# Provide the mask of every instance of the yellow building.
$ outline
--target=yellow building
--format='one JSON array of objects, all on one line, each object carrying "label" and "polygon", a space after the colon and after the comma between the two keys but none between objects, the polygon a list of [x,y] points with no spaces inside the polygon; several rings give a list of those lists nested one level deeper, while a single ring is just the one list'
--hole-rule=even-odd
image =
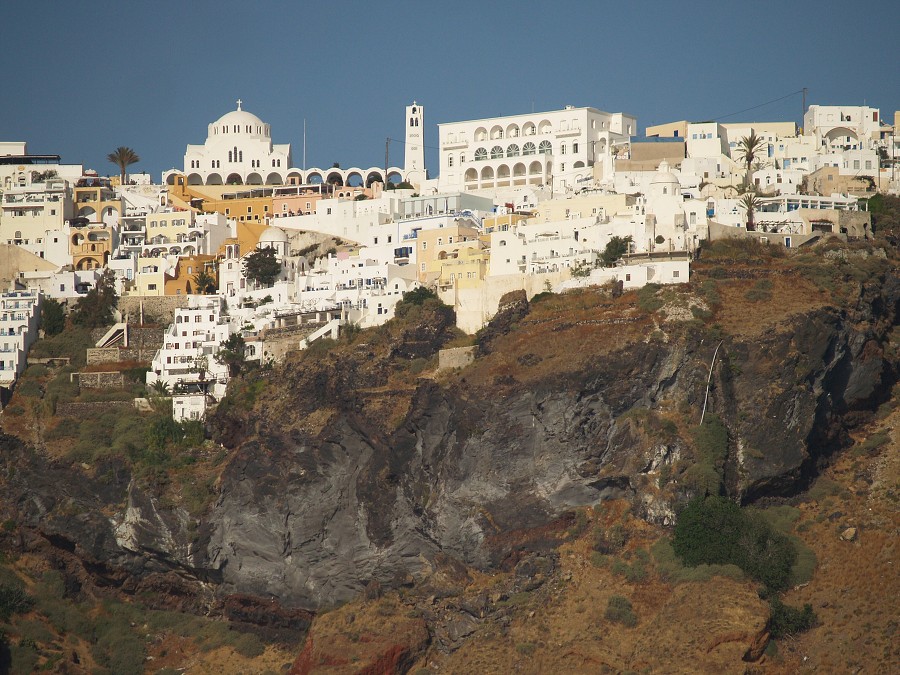
[{"label": "yellow building", "polygon": [[439,253],[438,258],[429,262],[426,275],[429,280],[436,279],[438,290],[443,291],[451,289],[475,288],[480,287],[488,273],[489,263],[489,252],[480,240],[474,239],[455,245],[445,245]]},{"label": "yellow building", "polygon": [[274,186],[216,185],[188,185],[184,175],[177,175],[169,189],[169,195],[173,202],[192,206],[202,212],[218,212],[239,222],[253,222],[265,224],[273,214],[273,202]]},{"label": "yellow building", "polygon": [[146,241],[143,254],[152,257],[163,255],[192,255],[196,253],[201,239],[204,235],[204,230],[195,220],[195,214],[191,211],[183,210],[170,212],[153,213],[146,216]]},{"label": "yellow building", "polygon": [[108,179],[87,175],[77,180],[73,192],[75,218],[86,218],[88,223],[97,223],[116,224],[123,211],[122,200],[116,197]]},{"label": "yellow building", "polygon": [[195,276],[201,271],[205,270],[214,277],[216,286],[218,286],[216,256],[202,254],[191,256],[183,256],[178,258],[174,271],[174,277],[164,276],[164,295],[173,295],[202,294],[202,289],[196,288]]},{"label": "yellow building", "polygon": [[141,256],[138,260],[137,271],[134,282],[134,286],[130,294],[137,295],[160,296],[165,294],[166,280],[166,270],[168,266],[164,257],[147,257]]},{"label": "yellow building", "polygon": [[564,199],[553,199],[542,202],[537,205],[533,222],[554,222],[574,218],[585,218],[593,216],[610,216],[627,211],[630,205],[634,203],[634,197],[622,194],[584,193],[575,197]]},{"label": "yellow building", "polygon": [[689,122],[685,120],[684,120],[646,127],[645,134],[646,137],[677,137],[686,138]]},{"label": "yellow building", "polygon": [[[449,226],[426,230],[419,230],[417,237],[417,260],[419,264],[418,280],[423,283],[427,280],[429,271],[433,272],[437,269],[430,264],[439,258],[442,253],[444,258],[448,257],[453,251],[459,248],[465,242],[478,240],[479,232],[476,228],[455,223]],[[432,276],[433,281],[437,276]]]},{"label": "yellow building", "polygon": [[69,243],[69,248],[72,258],[72,263],[76,270],[84,270],[97,269],[105,266],[110,259],[113,248],[114,228],[107,226],[77,226],[72,228]]}]

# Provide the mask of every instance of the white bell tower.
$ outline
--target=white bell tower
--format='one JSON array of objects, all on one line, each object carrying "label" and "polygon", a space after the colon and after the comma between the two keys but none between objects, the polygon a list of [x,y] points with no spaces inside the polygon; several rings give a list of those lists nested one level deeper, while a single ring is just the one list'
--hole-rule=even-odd
[{"label": "white bell tower", "polygon": [[405,124],[406,128],[405,141],[404,174],[404,180],[414,185],[418,185],[427,179],[424,158],[424,108],[415,101],[406,108],[406,117]]}]

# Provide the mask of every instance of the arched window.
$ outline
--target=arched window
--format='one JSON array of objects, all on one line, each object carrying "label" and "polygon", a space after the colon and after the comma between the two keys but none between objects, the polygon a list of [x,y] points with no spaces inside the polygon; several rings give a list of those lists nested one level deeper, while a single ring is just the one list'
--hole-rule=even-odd
[{"label": "arched window", "polygon": [[228,161],[231,162],[233,161],[232,156],[232,152],[230,149],[228,152]]},{"label": "arched window", "polygon": [[449,155],[448,156],[448,167],[453,167],[454,163],[454,158],[452,154],[451,154]]},{"label": "arched window", "polygon": [[487,159],[487,152],[485,148],[478,148],[475,152],[475,161],[482,161]]},{"label": "arched window", "polygon": [[552,154],[552,144],[548,141],[542,141],[539,146],[538,150],[540,154]]},{"label": "arched window", "polygon": [[536,148],[535,144],[531,142],[526,142],[523,147],[523,155],[532,155],[536,154]]},{"label": "arched window", "polygon": [[491,150],[491,158],[494,159],[503,158],[504,154],[503,148],[500,146],[494,146]]},{"label": "arched window", "polygon": [[507,149],[506,154],[507,157],[514,157],[519,156],[520,152],[519,146],[515,144],[511,144]]}]

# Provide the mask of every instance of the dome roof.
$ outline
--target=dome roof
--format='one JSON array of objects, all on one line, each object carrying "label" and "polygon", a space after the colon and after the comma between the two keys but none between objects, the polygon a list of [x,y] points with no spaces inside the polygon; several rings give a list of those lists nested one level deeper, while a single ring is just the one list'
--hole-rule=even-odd
[{"label": "dome roof", "polygon": [[269,125],[253,114],[242,109],[240,98],[237,102],[237,109],[227,113],[209,125],[209,136],[217,135],[221,133],[267,138],[269,134]]},{"label": "dome roof", "polygon": [[669,171],[669,166],[667,162],[663,160],[660,164],[657,171],[651,180],[651,185],[660,184],[675,184],[680,185],[680,182],[677,176]]},{"label": "dome roof", "polygon": [[289,240],[287,234],[281,229],[274,226],[269,226],[260,236],[259,243],[260,245],[276,243],[288,243]]}]

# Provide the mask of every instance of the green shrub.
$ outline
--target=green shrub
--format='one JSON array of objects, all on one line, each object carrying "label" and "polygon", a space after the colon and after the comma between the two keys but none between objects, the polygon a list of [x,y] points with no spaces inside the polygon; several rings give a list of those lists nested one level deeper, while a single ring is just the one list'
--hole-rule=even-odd
[{"label": "green shrub", "polygon": [[777,597],[772,597],[770,601],[771,616],[770,621],[770,633],[772,638],[778,638],[789,635],[795,635],[810,629],[815,625],[817,618],[810,604],[806,604],[800,609],[783,604]]},{"label": "green shrub", "polygon": [[24,377],[35,378],[39,378],[47,376],[50,372],[48,367],[42,364],[34,364],[28,366],[24,372]]},{"label": "green shrub", "polygon": [[749,575],[772,590],[783,590],[789,583],[792,568],[797,559],[796,548],[787,536],[775,531],[763,517],[751,511],[742,511],[740,507],[724,498],[716,496],[694,498],[679,515],[672,547],[685,565],[694,566],[701,564],[736,565]]},{"label": "green shrub", "polygon": [[637,625],[637,618],[633,611],[632,603],[623,596],[613,595],[609,600],[604,615],[607,620],[623,624],[628,627],[633,627]]},{"label": "green shrub", "polygon": [[25,408],[20,405],[11,405],[4,409],[5,413],[11,416],[22,416],[25,412]]},{"label": "green shrub", "polygon": [[43,394],[42,388],[37,381],[29,379],[23,379],[16,388],[16,393],[21,396],[36,398],[40,398]]},{"label": "green shrub", "polygon": [[593,545],[594,550],[606,555],[618,553],[623,549],[628,540],[628,534],[625,528],[621,523],[617,523],[610,528],[606,529],[599,528],[595,531]]},{"label": "green shrub", "polygon": [[700,494],[719,494],[721,490],[722,477],[728,445],[728,430],[716,414],[710,414],[705,417],[703,424],[693,428],[692,433],[696,455],[694,464],[690,466],[684,474],[683,481],[686,485]]},{"label": "green shrub", "polygon": [[656,296],[661,287],[659,284],[649,283],[637,290],[637,304],[638,308],[645,312],[650,313],[655,312],[663,306],[663,301]]},{"label": "green shrub", "polygon": [[11,583],[2,583],[0,586],[0,620],[6,621],[14,614],[29,612],[35,601],[25,590],[21,584]]}]

